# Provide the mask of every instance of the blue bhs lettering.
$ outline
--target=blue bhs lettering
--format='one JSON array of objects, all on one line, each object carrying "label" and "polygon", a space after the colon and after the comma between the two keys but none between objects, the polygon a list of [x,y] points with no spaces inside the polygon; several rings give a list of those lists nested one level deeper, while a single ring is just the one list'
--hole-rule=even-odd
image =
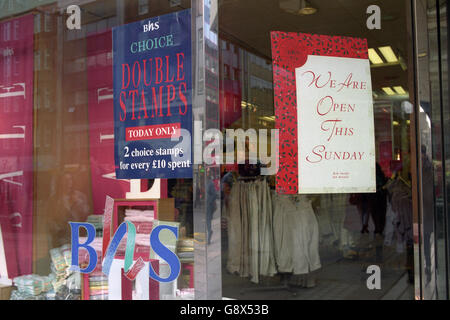
[{"label": "blue bhs lettering", "polygon": [[[72,244],[71,255],[72,253],[71,269],[83,273],[91,273],[96,267],[98,258],[97,253],[90,244],[94,241],[96,233],[95,227],[89,223],[69,222],[71,229],[71,240]],[[159,225],[153,229],[150,235],[150,245],[153,250],[158,256],[169,264],[171,272],[167,278],[160,278],[149,263],[149,277],[160,282],[171,282],[177,279],[181,269],[181,265],[178,256],[163,244],[159,239],[159,235],[162,230],[166,229],[170,231],[174,234],[176,239],[178,239],[178,228],[166,225]],[[134,225],[130,222],[123,222],[117,229],[108,246],[103,262],[102,271],[105,275],[109,274],[111,264],[118,247],[119,243],[128,232],[127,249],[125,257],[125,265],[130,264],[130,261],[127,261],[127,257],[133,257],[134,247],[135,230]],[[79,268],[79,251],[80,247],[86,249],[89,255],[89,265],[84,269]],[[85,243],[80,243],[79,238],[79,234],[80,228],[84,228],[87,232],[87,239]],[[131,247],[128,243],[132,242]]]}]

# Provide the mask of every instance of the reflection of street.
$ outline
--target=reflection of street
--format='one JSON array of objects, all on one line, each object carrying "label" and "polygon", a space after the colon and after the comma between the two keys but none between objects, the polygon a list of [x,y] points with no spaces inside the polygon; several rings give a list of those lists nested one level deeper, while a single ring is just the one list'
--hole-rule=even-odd
[{"label": "reflection of street", "polygon": [[[436,251],[434,239],[434,232],[431,232],[429,239],[429,246],[428,244],[429,250],[429,265],[426,265],[425,271],[429,273],[425,275],[428,277],[424,287],[424,296],[428,299],[434,300],[437,299],[436,275],[436,254],[435,256]],[[426,258],[424,262],[427,263],[427,259]]]},{"label": "reflection of street", "polygon": [[[214,232],[213,231],[209,244],[207,240],[208,236],[208,229],[205,230],[205,232],[195,232],[194,237],[194,241],[200,245],[206,245],[211,246],[217,243],[220,239],[220,233],[215,230],[220,230],[220,221],[221,220],[216,217],[217,211],[216,212],[213,216],[211,222],[211,228]],[[207,225],[206,221],[206,217],[202,219],[204,221],[197,221],[199,225],[203,224]],[[221,200],[215,200],[217,201],[217,205],[219,205],[220,201]],[[211,250],[211,247],[207,249]]]},{"label": "reflection of street", "polygon": [[[210,222],[211,230],[213,230],[209,244],[208,241],[208,228],[207,217],[204,210],[198,209],[193,212],[202,213],[194,217],[194,249],[196,276],[195,281],[196,295],[196,299],[206,299],[207,296],[213,296],[217,297],[221,296],[221,285],[222,281],[221,268],[221,248],[220,239],[221,235],[220,230],[220,216],[217,209],[220,205],[220,199],[216,199],[217,206]],[[204,290],[208,290],[207,294]]]},{"label": "reflection of street", "polygon": [[217,208],[220,208],[220,203],[218,203],[219,196],[218,193],[217,189],[213,181],[212,180],[208,180],[207,185],[207,190],[206,188],[207,193],[206,202],[206,214],[207,236],[207,240],[209,245],[211,242],[212,236],[213,234],[212,221],[216,212]]}]

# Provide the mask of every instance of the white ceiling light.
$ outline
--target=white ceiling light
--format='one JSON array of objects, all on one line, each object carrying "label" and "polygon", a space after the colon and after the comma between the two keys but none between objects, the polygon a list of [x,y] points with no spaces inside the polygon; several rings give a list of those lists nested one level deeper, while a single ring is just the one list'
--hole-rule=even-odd
[{"label": "white ceiling light", "polygon": [[395,92],[389,87],[383,87],[382,89],[387,95],[392,96],[390,95],[395,95]]},{"label": "white ceiling light", "polygon": [[259,117],[260,119],[271,122],[275,121],[275,116],[263,116]]},{"label": "white ceiling light", "polygon": [[386,61],[390,63],[397,62],[398,60],[398,59],[390,46],[384,46],[378,48],[386,60]]},{"label": "white ceiling light", "polygon": [[383,61],[377,53],[374,48],[369,48],[368,51],[369,60],[374,64],[382,64],[383,62]]},{"label": "white ceiling light", "polygon": [[406,91],[401,87],[403,86],[394,86],[393,88],[396,93],[401,95],[405,95],[406,93]]}]

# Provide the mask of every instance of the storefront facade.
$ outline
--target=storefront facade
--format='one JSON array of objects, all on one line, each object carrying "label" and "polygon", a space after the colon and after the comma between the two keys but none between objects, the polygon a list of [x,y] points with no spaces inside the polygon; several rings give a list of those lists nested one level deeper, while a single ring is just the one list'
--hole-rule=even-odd
[{"label": "storefront facade", "polygon": [[393,1],[205,0],[91,0],[69,1],[0,2],[0,280],[1,299],[32,300],[72,299],[93,300],[254,299],[258,300],[383,299],[448,299],[450,286],[448,216],[450,133],[447,45],[448,41],[448,5],[447,1],[404,0]]}]

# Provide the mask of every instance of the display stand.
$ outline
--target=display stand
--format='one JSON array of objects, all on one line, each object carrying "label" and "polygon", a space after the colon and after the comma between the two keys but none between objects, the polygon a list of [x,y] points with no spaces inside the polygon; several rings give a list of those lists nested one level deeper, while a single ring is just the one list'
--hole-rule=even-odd
[{"label": "display stand", "polygon": [[[123,266],[124,256],[118,256],[114,261],[113,267],[111,269],[111,274],[109,278],[116,278],[121,277],[113,285],[112,281],[108,280],[108,300],[132,300],[133,288],[137,281],[139,281],[141,294],[143,290],[148,293],[148,300],[160,300],[160,286],[159,282],[153,279],[148,276],[148,266],[142,270],[143,274],[133,281],[125,277]],[[82,274],[82,300],[90,300],[90,285],[89,274]],[[160,266],[159,261],[155,259],[143,258],[147,266],[150,264],[156,273],[160,273]],[[146,287],[148,284],[148,291]],[[120,267],[117,267],[119,263]]]},{"label": "display stand", "polygon": [[[107,197],[105,209],[105,222],[104,231],[107,230],[106,234],[106,238],[111,237],[124,220],[125,214],[125,209],[134,209],[153,210],[154,214],[154,219],[160,219],[164,221],[175,221],[175,214],[174,199],[167,198],[168,191],[167,188],[167,179],[154,179],[152,186],[146,191],[148,180],[131,180],[130,192],[126,192],[126,199],[113,199]],[[121,295],[114,295],[116,298],[120,296],[122,300],[128,300],[132,299],[133,284],[137,280],[131,281],[124,276],[122,267],[120,277]],[[159,261],[155,259],[150,259],[148,252],[141,251],[136,248],[134,256],[135,260],[141,257],[147,265],[152,264],[154,271],[158,273],[160,269]],[[153,279],[149,278],[148,273],[144,276],[148,277],[149,300],[159,300],[159,283]],[[85,301],[90,299],[90,291],[89,274],[82,274],[82,297]],[[109,243],[110,239],[104,239],[104,251],[107,250],[105,246]],[[123,260],[123,257],[118,256],[114,261]],[[102,259],[100,257],[100,268]],[[143,281],[139,281],[141,286]]]},{"label": "display stand", "polygon": [[[113,288],[109,288],[109,293],[108,300],[133,300],[133,292],[134,286],[140,286],[139,290],[141,296],[139,297],[142,301],[143,299],[154,300],[160,300],[160,286],[159,282],[153,279],[148,276],[148,269],[151,265],[153,269],[156,273],[160,273],[160,265],[158,260],[152,259],[147,258],[145,262],[149,266],[140,271],[143,273],[134,280],[129,280],[125,275],[124,271],[123,266],[120,266],[120,293],[116,292],[112,292]],[[109,278],[117,278],[118,274],[114,270],[112,267],[112,273]],[[119,258],[114,261],[120,261],[120,264],[123,264],[123,260],[124,256]],[[147,286],[147,288],[143,287]],[[147,292],[144,294],[143,292]]]},{"label": "display stand", "polygon": [[[155,179],[151,187],[147,191],[147,187],[148,180],[132,180],[130,190],[126,195],[126,199],[114,199],[107,197],[105,205],[103,237],[103,253],[98,253],[104,255],[110,240],[119,226],[125,219],[127,209],[148,210],[153,211],[153,217],[155,221],[163,221],[167,223],[176,223],[177,218],[175,208],[175,199],[171,198],[167,198],[168,192],[166,179]],[[141,257],[145,263],[145,266],[134,280],[130,280],[124,275],[123,264],[124,257],[119,256],[115,257],[108,279],[108,299],[113,300],[118,299],[125,300],[129,300],[133,299],[133,291],[135,287],[139,299],[160,300],[160,290],[170,292],[173,296],[177,288],[176,282],[166,286],[161,287],[160,283],[148,277],[148,269],[151,265],[156,273],[168,273],[170,268],[149,253],[148,248],[137,245],[133,256],[134,262]],[[82,281],[83,285],[82,294],[83,299],[90,300],[90,291],[89,274],[83,274]],[[190,277],[190,287],[193,287],[193,268],[191,263],[182,266],[184,269],[189,271]],[[139,225],[137,229],[139,234]]]},{"label": "display stand", "polygon": [[123,220],[125,209],[137,209],[154,210],[154,219],[164,221],[175,221],[175,203],[173,198],[167,198],[163,199],[114,199],[112,226],[112,235]]}]

